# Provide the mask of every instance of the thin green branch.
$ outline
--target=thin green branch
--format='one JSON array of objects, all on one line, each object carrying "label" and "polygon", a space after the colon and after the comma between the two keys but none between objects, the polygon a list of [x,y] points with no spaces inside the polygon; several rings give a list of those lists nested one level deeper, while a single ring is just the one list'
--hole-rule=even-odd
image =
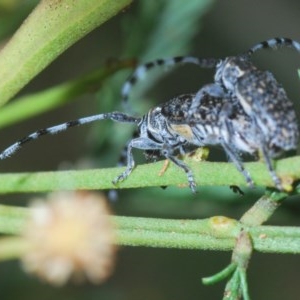
[{"label": "thin green branch", "polygon": [[240,280],[241,287],[243,298],[245,300],[250,300],[248,285],[247,279],[246,272],[245,270],[240,270],[239,274],[240,278],[239,280]]},{"label": "thin green branch", "polygon": [[[266,232],[261,233],[257,236],[253,235],[252,234],[250,229],[254,227],[257,228],[269,219],[282,202],[287,197],[286,193],[268,190],[265,195],[260,198],[240,219],[240,223],[243,227],[236,239],[236,243],[232,255],[231,264],[224,270],[232,270],[233,266],[236,268],[233,274],[227,282],[223,299],[240,299],[242,295],[245,300],[250,299],[248,288],[246,272],[254,249],[255,249],[257,240],[268,239],[272,242],[281,243],[289,246],[285,247],[290,249],[291,241],[288,235],[278,235],[278,231],[272,232],[276,234],[271,238]],[[225,275],[232,275],[227,272],[227,273],[223,271],[209,278],[208,277],[208,282],[216,282],[217,279],[224,279]],[[282,248],[280,252],[285,252]]]},{"label": "thin green branch", "polygon": [[0,73],[1,77],[0,86],[0,106],[11,98],[34,77],[70,46],[116,14],[130,4],[132,0],[121,0],[117,1],[107,0],[62,0],[60,1],[41,1],[8,43],[2,50],[0,54]]},{"label": "thin green branch", "polygon": [[227,283],[225,288],[223,300],[237,300],[241,299],[242,293],[241,287],[240,284],[240,272],[238,268],[236,268],[231,278]]},{"label": "thin green branch", "polygon": [[243,224],[250,226],[255,226],[260,225],[264,223],[274,214],[275,210],[279,207],[281,203],[287,196],[286,194],[280,193],[282,198],[275,201],[268,195],[266,195],[261,198],[244,214],[240,220]]},{"label": "thin green branch", "polygon": [[[162,176],[158,175],[163,167],[163,162],[158,162],[152,164],[140,165],[136,167],[127,179],[115,186],[112,184],[112,180],[124,170],[124,168],[116,168],[70,171],[41,172],[29,173],[6,173],[0,175],[0,194],[19,192],[43,192],[57,190],[69,190],[84,189],[91,190],[121,188],[130,188],[160,186],[182,186],[187,187],[187,181],[186,174],[176,166],[171,164]],[[238,172],[233,164],[229,163],[197,162],[190,158],[185,160],[190,166],[193,171],[197,185],[200,186],[227,186],[232,185],[245,186],[246,184],[242,175]],[[300,179],[300,156],[290,158],[277,161],[276,166],[277,173],[283,180]],[[245,166],[252,176],[257,186],[267,186],[272,187],[273,183],[271,178],[264,163],[259,162],[245,164]]]},{"label": "thin green branch", "polygon": [[237,266],[236,265],[235,263],[231,263],[225,268],[217,273],[213,275],[208,277],[202,278],[202,283],[206,285],[210,285],[215,284],[225,279],[231,275],[235,271]]},{"label": "thin green branch", "polygon": [[1,233],[10,234],[14,234],[22,232],[25,223],[29,215],[29,211],[27,208],[8,206],[4,205],[0,205],[0,231]]},{"label": "thin green branch", "polygon": [[0,261],[14,259],[20,258],[20,256],[27,252],[30,247],[30,244],[24,238],[18,237],[8,237],[4,238],[0,238]]},{"label": "thin green branch", "polygon": [[[167,248],[192,249],[218,250],[229,251],[233,249],[235,245],[237,237],[241,231],[242,227],[248,232],[252,239],[254,247],[254,250],[262,252],[281,253],[300,253],[300,228],[292,227],[264,226],[250,227],[246,227],[237,221],[224,217],[216,217],[200,220],[178,220],[147,218],[125,217],[112,217],[117,226],[117,230],[118,244],[129,246],[141,246]],[[0,233],[7,234],[19,234],[23,229],[30,210],[23,208],[16,208],[0,205]]]}]

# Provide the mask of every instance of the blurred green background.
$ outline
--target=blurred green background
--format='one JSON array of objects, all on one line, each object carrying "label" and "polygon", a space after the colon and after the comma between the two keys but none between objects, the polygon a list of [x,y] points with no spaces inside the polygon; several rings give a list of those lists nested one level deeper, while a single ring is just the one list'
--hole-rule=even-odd
[{"label": "blurred green background", "polygon": [[[19,95],[23,95],[36,92],[74,78],[79,77],[100,67],[110,59],[135,58],[142,62],[157,58],[188,54],[204,57],[222,57],[239,53],[258,42],[272,37],[281,36],[300,40],[300,2],[296,0],[234,1],[230,0],[214,1],[152,1],[140,0],[114,18],[70,48],[31,82]],[[0,264],[0,299],[116,299],[134,300],[139,299],[221,299],[225,283],[207,287],[201,284],[201,278],[219,271],[229,263],[231,253],[199,251],[136,248],[120,248],[115,274],[101,286],[86,285],[76,286],[69,284],[61,288],[53,288],[21,272],[18,262],[8,262]],[[1,162],[1,172],[12,172],[94,167],[111,167],[115,165],[124,144],[130,137],[132,128],[107,121],[100,124],[74,129],[58,135],[46,137],[25,147],[11,159]],[[245,196],[236,195],[227,187],[210,188],[199,187],[196,197],[187,189],[169,187],[165,189],[154,188],[120,191],[118,202],[112,203],[112,210],[118,215],[176,218],[204,218],[217,215],[239,218],[263,192],[259,189],[244,189]],[[79,97],[73,102],[61,108],[4,129],[0,132],[1,149],[32,131],[86,115],[120,109],[120,86],[130,72],[121,71],[103,84],[97,93]],[[298,278],[300,273],[300,256],[254,253],[249,269],[249,288],[253,299],[296,299],[299,294]],[[194,66],[183,66],[169,73],[161,69],[139,84],[129,101],[137,112],[145,113],[149,107],[182,93],[194,92],[202,85],[212,81],[212,71],[199,69]],[[253,58],[260,68],[271,70],[286,89],[299,111],[300,86],[297,71],[300,65],[299,54],[294,51],[284,50],[280,51],[261,51]],[[5,43],[33,8],[38,1],[0,1],[0,32],[1,44]],[[287,200],[271,220],[272,225],[299,225],[300,200],[296,197]],[[25,205],[34,195],[17,195],[1,196],[1,203]],[[212,150],[209,160],[226,160],[225,154],[219,150]],[[137,153],[141,163],[144,158]]]}]

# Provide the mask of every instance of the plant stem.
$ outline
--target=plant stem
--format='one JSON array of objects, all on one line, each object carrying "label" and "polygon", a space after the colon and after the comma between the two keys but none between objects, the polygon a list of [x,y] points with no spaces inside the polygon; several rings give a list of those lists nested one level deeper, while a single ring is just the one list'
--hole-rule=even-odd
[{"label": "plant stem", "polygon": [[[141,246],[165,248],[192,249],[218,250],[229,251],[233,249],[235,245],[237,236],[241,230],[242,226],[239,222],[225,217],[216,217],[200,220],[176,220],[149,218],[123,217],[112,217],[117,226],[118,244],[129,246]],[[294,227],[262,226],[252,227],[248,227],[243,227],[251,236],[254,246],[254,250],[262,252],[281,253],[300,253],[300,228]],[[0,205],[0,233],[7,234],[19,234],[22,230],[29,215],[29,209]]]},{"label": "plant stem", "polygon": [[[273,214],[280,204],[287,196],[287,194],[280,192],[267,192],[264,196],[259,199],[242,217],[240,220],[241,225],[245,225],[248,227],[243,229],[237,236],[235,247],[234,247],[230,266],[235,265],[236,269],[233,276],[229,280],[226,286],[224,295],[228,295],[223,298],[225,299],[240,299],[242,294],[244,300],[250,299],[246,275],[247,268],[252,255],[252,253],[255,247],[255,240],[251,233],[250,228],[256,227],[267,221]],[[271,238],[265,233],[258,235],[258,238],[264,239],[265,238]],[[281,242],[290,246],[290,242],[285,234],[285,240]],[[236,274],[240,274],[237,278]],[[214,279],[216,275],[211,277]]]},{"label": "plant stem", "polygon": [[207,285],[211,285],[219,282],[223,280],[229,276],[235,271],[237,266],[233,263],[231,263],[225,268],[216,274],[213,275],[213,276],[202,278],[202,280],[203,284]]},{"label": "plant stem", "polygon": [[6,237],[0,239],[0,261],[14,259],[18,258],[22,255],[27,252],[30,247],[30,245],[24,238],[18,237]]},{"label": "plant stem", "polygon": [[[266,195],[261,198],[244,214],[240,220],[243,224],[250,226],[255,226],[260,225],[264,223],[272,216],[276,209],[280,206],[281,202],[282,201],[275,201],[267,195]],[[287,197],[285,196],[287,195],[282,195],[282,200]]]},{"label": "plant stem", "polygon": [[14,234],[22,232],[22,230],[27,219],[29,215],[29,209],[20,207],[16,207],[3,205],[0,205],[0,232],[7,234]]},{"label": "plant stem", "polygon": [[[6,173],[0,175],[0,194],[20,192],[43,192],[57,190],[69,190],[84,189],[91,190],[121,188],[130,188],[160,186],[170,186],[174,185],[183,187],[187,187],[187,179],[185,173],[176,166],[171,163],[162,177],[158,175],[163,166],[163,161],[155,163],[142,165],[137,166],[126,180],[117,184],[116,186],[112,184],[112,180],[124,170],[124,168],[92,169],[92,170],[43,172],[25,173]],[[234,165],[230,163],[196,162],[190,159],[184,160],[188,163],[193,171],[196,182],[199,186],[228,186],[233,185],[242,186],[246,185],[244,178],[236,169]],[[291,177],[295,180],[300,178],[300,156],[277,161],[277,174],[282,177]],[[257,186],[268,186],[272,187],[273,183],[264,163],[258,162],[245,164],[246,169],[250,171]]]}]

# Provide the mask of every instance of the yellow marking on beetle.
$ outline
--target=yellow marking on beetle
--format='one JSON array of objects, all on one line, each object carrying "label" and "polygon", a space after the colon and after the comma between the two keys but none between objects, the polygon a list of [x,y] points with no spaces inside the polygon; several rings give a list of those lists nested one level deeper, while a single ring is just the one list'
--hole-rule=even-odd
[{"label": "yellow marking on beetle", "polygon": [[189,125],[181,124],[171,124],[170,127],[172,130],[185,138],[189,141],[192,141],[193,133],[190,126]]}]

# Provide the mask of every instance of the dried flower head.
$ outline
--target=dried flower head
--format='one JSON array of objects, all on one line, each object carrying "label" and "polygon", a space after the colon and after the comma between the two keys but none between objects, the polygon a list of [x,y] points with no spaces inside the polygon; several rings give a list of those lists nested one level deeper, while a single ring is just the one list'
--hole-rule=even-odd
[{"label": "dried flower head", "polygon": [[22,258],[22,262],[26,271],[36,274],[41,278],[55,285],[62,285],[71,277],[78,279],[82,279],[84,275],[94,283],[99,283],[106,279],[111,273],[114,265],[115,257],[115,233],[109,215],[109,211],[104,198],[96,194],[88,192],[57,192],[48,195],[48,199],[40,200],[35,201],[32,206],[32,216],[24,233],[25,239],[26,237],[31,245],[30,251]]}]

